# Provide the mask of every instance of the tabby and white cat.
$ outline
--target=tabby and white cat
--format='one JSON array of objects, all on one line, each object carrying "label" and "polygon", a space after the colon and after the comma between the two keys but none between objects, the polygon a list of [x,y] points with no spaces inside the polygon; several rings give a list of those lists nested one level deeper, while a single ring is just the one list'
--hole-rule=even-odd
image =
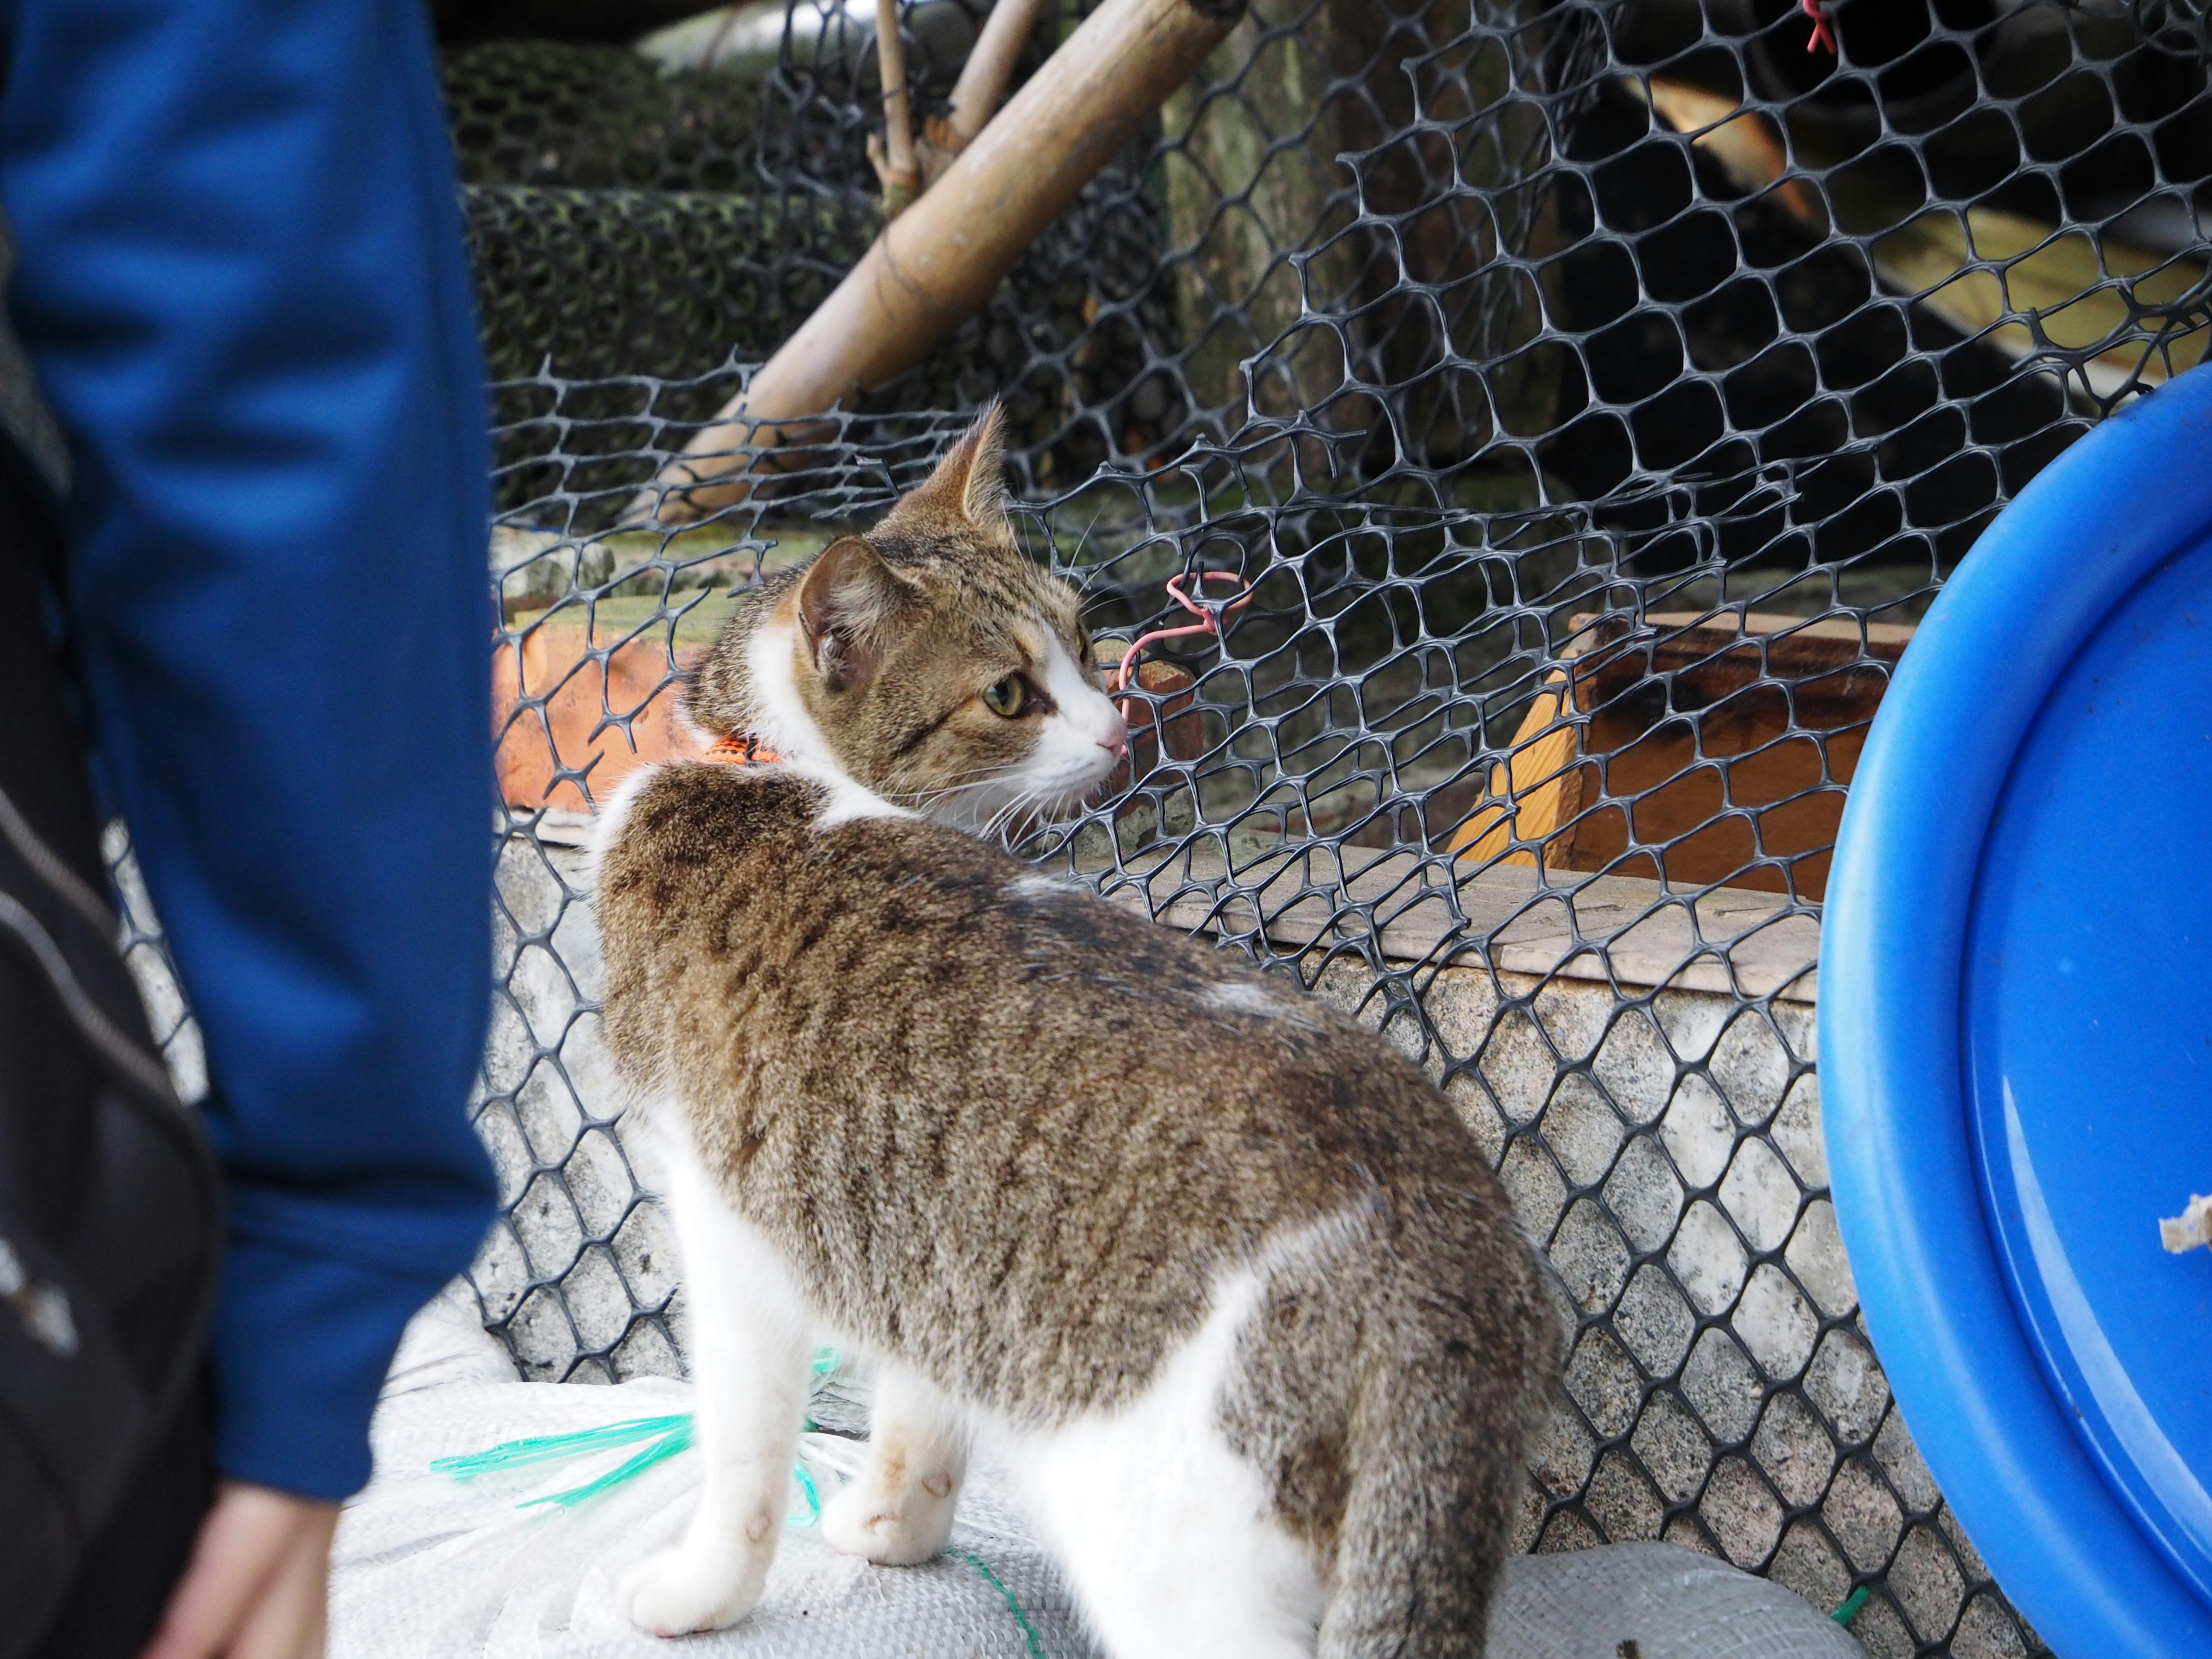
[{"label": "tabby and white cat", "polygon": [[635,1622],[665,1635],[728,1626],[757,1603],[777,1542],[813,1345],[830,1340],[879,1363],[868,1467],[823,1513],[833,1545],[884,1565],[922,1562],[945,1545],[973,1435],[990,1436],[1105,1650],[1116,1659],[1455,1659],[1484,1651],[1487,1610],[1562,1343],[1538,1262],[1479,1148],[1420,1070],[1291,986],[1022,866],[957,826],[1073,805],[1108,778],[1127,748],[1069,590],[1018,553],[1006,513],[993,415],[877,527],[764,586],[733,618],[688,695],[702,730],[760,738],[782,764],[665,766],[630,780],[606,811],[597,866],[610,1045],[663,1150],[686,1285],[705,1488],[684,1541],[630,1571],[621,1593]]}]

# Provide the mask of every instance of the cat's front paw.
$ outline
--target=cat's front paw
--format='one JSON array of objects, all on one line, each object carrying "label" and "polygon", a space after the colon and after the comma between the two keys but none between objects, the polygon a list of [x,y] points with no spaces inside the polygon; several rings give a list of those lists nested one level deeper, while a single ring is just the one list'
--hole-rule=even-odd
[{"label": "cat's front paw", "polygon": [[661,1637],[675,1637],[727,1627],[740,1619],[759,1601],[764,1585],[764,1573],[750,1571],[744,1560],[734,1560],[723,1552],[698,1550],[687,1544],[661,1551],[635,1564],[623,1573],[617,1586],[617,1602],[634,1626]]},{"label": "cat's front paw", "polygon": [[820,1525],[823,1536],[836,1550],[885,1565],[912,1565],[933,1559],[943,1550],[950,1537],[957,1504],[957,1487],[949,1477],[940,1474],[892,1494],[865,1477],[848,1485],[823,1507]]}]

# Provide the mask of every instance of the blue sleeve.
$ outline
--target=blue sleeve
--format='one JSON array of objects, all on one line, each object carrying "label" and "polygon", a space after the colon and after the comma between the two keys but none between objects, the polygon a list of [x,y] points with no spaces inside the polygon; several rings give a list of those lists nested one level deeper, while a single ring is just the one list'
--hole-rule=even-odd
[{"label": "blue sleeve", "polygon": [[454,179],[422,0],[0,0],[8,62],[0,103],[0,196],[18,247],[8,306],[70,444],[70,599],[104,775],[126,817],[204,1031],[214,1086],[210,1125],[230,1179],[230,1251],[213,1346],[219,1466],[228,1475],[323,1498],[344,1496],[368,1479],[367,1422],[379,1381],[406,1316],[470,1257],[489,1218],[494,1183],[465,1113],[489,1007],[490,815],[486,408]]}]

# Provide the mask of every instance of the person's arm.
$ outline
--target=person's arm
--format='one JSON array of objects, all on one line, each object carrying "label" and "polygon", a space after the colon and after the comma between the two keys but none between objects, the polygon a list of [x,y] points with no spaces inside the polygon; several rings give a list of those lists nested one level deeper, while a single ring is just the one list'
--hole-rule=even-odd
[{"label": "person's arm", "polygon": [[487,1016],[489,882],[486,410],[455,186],[421,0],[16,0],[0,5],[8,58],[0,103],[0,195],[18,250],[8,306],[71,448],[70,602],[105,776],[123,810],[204,1032],[213,1085],[207,1115],[229,1179],[230,1244],[212,1349],[218,1466],[224,1476],[313,1499],[342,1498],[368,1478],[366,1424],[405,1318],[471,1255],[489,1216],[494,1183],[465,1110]]}]

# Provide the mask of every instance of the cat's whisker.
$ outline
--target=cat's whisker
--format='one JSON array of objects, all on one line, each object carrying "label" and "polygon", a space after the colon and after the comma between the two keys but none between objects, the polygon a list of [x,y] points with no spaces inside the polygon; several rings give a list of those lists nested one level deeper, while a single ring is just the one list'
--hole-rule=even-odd
[{"label": "cat's whisker", "polygon": [[963,783],[936,787],[914,793],[910,799],[920,801],[935,801],[996,787],[1001,781],[994,776]]},{"label": "cat's whisker", "polygon": [[[946,775],[953,781],[978,780],[988,781],[993,778],[1012,775],[1020,770],[1024,763],[1021,760],[964,769]],[[903,777],[912,773],[913,767],[902,767],[893,774],[894,777]]]},{"label": "cat's whisker", "polygon": [[1086,617],[1094,606],[1122,597],[1116,592],[1108,591],[1091,593],[1083,597],[1079,614]]},{"label": "cat's whisker", "polygon": [[988,838],[997,840],[1001,845],[1011,846],[1013,827],[1022,820],[1042,811],[1054,797],[1046,792],[1033,789],[1026,791],[1012,801],[994,817],[993,830]]},{"label": "cat's whisker", "polygon": [[[888,798],[918,810],[962,794],[1002,787],[1004,780],[1018,773],[1022,763],[1017,763],[971,769],[975,775],[956,782],[921,784],[921,780],[914,780],[916,787],[908,787],[908,775],[902,772],[887,780],[881,792]],[[963,775],[954,774],[956,780]]]},{"label": "cat's whisker", "polygon": [[[1105,511],[1105,503],[1102,502],[1087,525],[1070,559],[1070,564],[1079,569],[1082,568],[1082,556],[1087,550],[1097,525]],[[1078,582],[1079,592],[1087,592],[1091,584],[1089,579]],[[1093,576],[1104,574],[1103,567],[1097,567],[1089,574]]]},{"label": "cat's whisker", "polygon": [[939,810],[960,803],[957,798],[1000,787],[996,780],[984,780],[974,783],[951,786],[904,795],[890,795],[887,797],[908,808],[929,815]]},{"label": "cat's whisker", "polygon": [[1015,815],[1022,810],[1025,803],[1025,797],[1018,797],[1002,806],[988,822],[981,834],[984,839],[1004,842],[1006,829]]}]

